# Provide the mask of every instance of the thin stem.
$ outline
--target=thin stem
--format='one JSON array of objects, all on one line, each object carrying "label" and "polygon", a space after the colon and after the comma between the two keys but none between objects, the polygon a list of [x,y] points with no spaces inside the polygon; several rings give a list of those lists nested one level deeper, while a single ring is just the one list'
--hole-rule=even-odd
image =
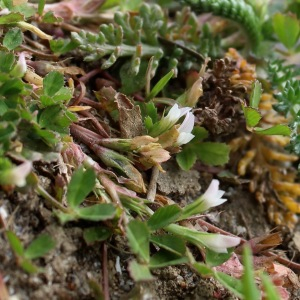
[{"label": "thin stem", "polygon": [[38,184],[36,189],[38,194],[43,197],[54,207],[59,209],[60,210],[65,213],[69,213],[69,210],[65,207],[53,197],[41,186],[39,185]]},{"label": "thin stem", "polygon": [[109,294],[109,286],[108,273],[107,256],[107,247],[106,243],[103,243],[102,250],[102,268],[103,284],[103,288],[104,298],[105,300],[109,300],[110,299]]}]

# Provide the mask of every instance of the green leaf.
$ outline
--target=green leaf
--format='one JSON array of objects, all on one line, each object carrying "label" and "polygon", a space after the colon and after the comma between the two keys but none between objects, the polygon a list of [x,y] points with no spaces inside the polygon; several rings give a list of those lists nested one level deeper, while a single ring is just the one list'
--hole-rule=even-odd
[{"label": "green leaf", "polygon": [[167,73],[164,77],[161,78],[153,88],[147,97],[147,100],[149,100],[155,97],[166,85],[173,76],[175,72],[175,71],[173,68],[171,71]]},{"label": "green leaf", "polygon": [[150,116],[147,116],[146,118],[145,116],[144,123],[145,128],[149,131],[153,126],[153,122]]},{"label": "green leaf", "polygon": [[208,132],[204,127],[196,126],[193,129],[192,134],[195,135],[194,141],[195,140],[200,141],[206,139],[208,136]]},{"label": "green leaf", "polygon": [[38,258],[43,256],[55,247],[55,243],[53,239],[47,234],[42,234],[37,238],[29,245],[25,251],[24,256],[28,259],[33,259]]},{"label": "green leaf", "polygon": [[145,262],[149,262],[150,255],[149,252],[150,232],[146,224],[145,223],[138,220],[133,220],[128,224],[126,232],[129,244],[132,251],[135,254],[139,257],[141,261]]},{"label": "green leaf", "polygon": [[291,14],[285,15],[280,13],[276,13],[273,17],[273,26],[274,30],[280,41],[286,48],[291,49],[296,43],[298,39],[300,30],[300,26],[299,21],[296,16]]},{"label": "green leaf", "polygon": [[130,275],[133,279],[135,282],[144,281],[150,281],[154,279],[154,278],[151,273],[149,267],[146,265],[139,264],[138,262],[134,260],[129,263],[129,267],[128,268]]},{"label": "green leaf", "polygon": [[13,78],[9,80],[8,80],[1,85],[0,88],[0,95],[2,95],[8,98],[11,97],[19,95],[22,91],[24,87],[24,83],[18,78]]},{"label": "green leaf", "polygon": [[7,53],[3,51],[0,51],[0,71],[4,73],[9,73],[12,69],[13,64],[15,60],[15,57],[13,53]]},{"label": "green leaf", "polygon": [[181,238],[173,235],[167,234],[163,234],[165,235],[151,235],[150,240],[151,242],[168,251],[169,252],[173,253],[178,256],[184,255],[186,251],[185,241]]},{"label": "green leaf", "polygon": [[124,1],[120,1],[120,5],[123,11],[138,11],[138,9],[140,6],[144,1],[142,0],[124,0],[126,1],[122,0]]},{"label": "green leaf", "polygon": [[84,200],[86,197],[92,190],[94,188],[96,176],[94,170],[92,169],[87,169],[85,172],[82,166],[73,173],[72,177],[68,186],[67,195],[67,200],[70,207],[75,208],[79,206]]},{"label": "green leaf", "polygon": [[36,8],[30,5],[27,4],[29,3],[21,3],[23,4],[14,5],[11,11],[15,13],[19,13],[26,19],[27,19],[33,16],[36,12]]},{"label": "green leaf", "polygon": [[212,165],[223,165],[228,162],[229,158],[230,148],[228,145],[221,143],[208,142],[204,142],[199,144],[199,146],[194,148],[194,150],[197,155],[198,159],[207,164]]},{"label": "green leaf", "polygon": [[70,213],[64,213],[60,211],[55,211],[54,213],[55,215],[59,220],[61,224],[64,224],[71,221],[75,221],[77,218],[76,214]]},{"label": "green leaf", "polygon": [[286,125],[279,124],[277,125],[276,125],[267,129],[263,128],[256,127],[254,128],[254,132],[261,135],[277,135],[290,136],[291,134],[291,129]]},{"label": "green leaf", "polygon": [[88,207],[80,208],[76,208],[76,212],[79,217],[86,220],[95,221],[103,221],[111,219],[115,216],[116,212],[116,209],[113,204],[110,204],[105,203],[101,204],[96,204]]},{"label": "green leaf", "polygon": [[[238,297],[242,299],[250,300],[250,299],[251,298],[247,298],[243,297],[246,295],[243,292],[243,287],[241,281],[232,276],[226,274],[221,272],[215,272],[214,276],[222,285],[232,292]],[[253,298],[252,300],[253,300],[257,298]]]},{"label": "green leaf", "polygon": [[184,147],[181,152],[176,155],[176,160],[178,164],[181,169],[186,171],[190,170],[195,163],[197,159],[197,156],[193,149],[187,145],[187,146]]},{"label": "green leaf", "polygon": [[46,0],[39,0],[38,5],[38,9],[37,11],[40,16],[41,16],[43,15],[43,11],[45,6]]},{"label": "green leaf", "polygon": [[149,130],[152,128],[153,124],[157,122],[158,120],[158,116],[157,109],[155,105],[152,101],[148,101],[150,102],[139,102],[138,105],[139,105],[141,109],[141,113],[143,118],[145,127]]},{"label": "green leaf", "polygon": [[57,104],[71,99],[72,95],[71,91],[70,89],[66,87],[62,87],[55,95],[51,97],[46,95],[42,95],[40,98],[40,100],[44,107],[45,106],[49,106]]},{"label": "green leaf", "polygon": [[69,125],[73,122],[77,120],[77,119],[75,115],[59,105],[51,105],[45,108],[46,109],[41,110],[38,116],[38,121],[41,127],[44,128],[55,131],[62,134],[68,134],[69,132]]},{"label": "green leaf", "polygon": [[160,268],[169,266],[173,265],[177,265],[187,263],[189,262],[188,258],[185,256],[179,256],[162,249],[151,257],[149,267],[152,268]]},{"label": "green leaf", "polygon": [[258,124],[261,118],[261,116],[260,112],[256,109],[252,107],[250,107],[242,106],[242,107],[245,117],[247,125],[247,126],[252,127],[253,127]]},{"label": "green leaf", "polygon": [[156,123],[158,121],[158,117],[157,108],[153,102],[151,101],[150,101],[145,104],[146,108],[147,115],[151,118],[153,123]]},{"label": "green leaf", "polygon": [[78,47],[78,44],[72,40],[70,39],[59,39],[55,40],[50,40],[50,47],[52,51],[56,54],[64,54]]},{"label": "green leaf", "polygon": [[228,249],[228,253],[217,253],[207,248],[205,252],[205,260],[208,265],[212,267],[220,265],[229,259],[232,253],[232,249]]},{"label": "green leaf", "polygon": [[243,257],[244,273],[242,277],[242,289],[244,297],[245,300],[257,300],[261,299],[260,294],[260,293],[255,282],[255,277],[253,267],[251,251],[249,247],[250,246],[245,246],[243,250]]},{"label": "green leaf", "polygon": [[213,276],[214,274],[213,270],[211,268],[206,265],[202,263],[201,263],[196,262],[192,264],[193,267],[200,275],[205,276]]},{"label": "green leaf", "polygon": [[259,104],[262,92],[262,87],[261,83],[257,80],[252,84],[252,89],[250,97],[250,107],[257,108]]},{"label": "green leaf", "polygon": [[260,276],[262,280],[264,291],[265,291],[266,299],[271,300],[281,300],[281,298],[279,295],[278,291],[268,275],[263,273],[259,275]]},{"label": "green leaf", "polygon": [[119,72],[122,85],[121,92],[127,95],[128,95],[132,94],[141,90],[145,87],[146,79],[145,79],[148,63],[147,61],[143,60],[140,64],[138,73],[134,75],[132,68],[132,64],[130,61],[126,63],[120,68],[120,72]]},{"label": "green leaf", "polygon": [[43,80],[43,82],[44,94],[50,97],[54,96],[64,85],[64,78],[62,74],[56,71],[51,71],[53,72],[48,73]]},{"label": "green leaf", "polygon": [[32,274],[36,273],[40,271],[41,270],[30,261],[32,260],[27,259],[23,259],[20,264],[20,265],[24,271],[30,274]]},{"label": "green leaf", "polygon": [[15,13],[11,12],[12,13],[8,13],[10,14],[0,16],[0,25],[5,25],[18,22],[20,21],[24,21],[24,17],[23,15],[19,13]]},{"label": "green leaf", "polygon": [[47,13],[43,15],[42,20],[42,22],[47,23],[54,24],[52,23],[61,22],[63,21],[63,18],[60,17],[56,17],[53,13],[52,11],[48,11]]},{"label": "green leaf", "polygon": [[121,0],[108,0],[104,2],[102,6],[101,4],[101,10],[106,10],[111,8],[115,6],[118,6],[120,4]]},{"label": "green leaf", "polygon": [[149,219],[147,223],[148,226],[150,230],[154,231],[158,229],[162,228],[176,221],[180,215],[181,213],[181,209],[178,205],[174,204],[175,205],[170,205],[158,208],[155,212]]},{"label": "green leaf", "polygon": [[14,7],[13,0],[4,0],[0,1],[1,8],[7,8],[11,11],[13,8]]},{"label": "green leaf", "polygon": [[23,257],[24,253],[24,248],[20,240],[15,233],[11,231],[7,231],[6,234],[8,240],[11,247],[17,256]]},{"label": "green leaf", "polygon": [[69,100],[72,98],[72,94],[71,89],[70,89],[66,87],[62,87],[52,98],[55,103],[57,103]]},{"label": "green leaf", "polygon": [[83,235],[85,242],[90,245],[96,242],[103,241],[107,240],[112,234],[112,232],[109,228],[101,226],[96,226],[98,227],[91,227],[84,230]]},{"label": "green leaf", "polygon": [[7,48],[8,50],[12,50],[16,48],[22,44],[23,35],[21,29],[19,28],[11,28],[5,35],[3,41],[3,46]]}]

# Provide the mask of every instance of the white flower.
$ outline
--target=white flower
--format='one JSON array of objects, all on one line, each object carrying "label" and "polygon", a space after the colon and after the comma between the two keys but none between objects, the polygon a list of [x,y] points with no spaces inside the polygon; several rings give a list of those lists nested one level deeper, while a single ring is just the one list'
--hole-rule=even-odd
[{"label": "white flower", "polygon": [[201,197],[202,201],[201,206],[201,210],[203,211],[207,210],[212,207],[218,206],[227,201],[228,200],[221,197],[224,195],[225,191],[221,190],[219,190],[219,181],[215,179],[214,178],[206,191]]},{"label": "white flower", "polygon": [[8,214],[5,208],[3,207],[5,206],[1,206],[0,209],[0,216],[3,221],[5,221],[7,219],[8,215]]},{"label": "white flower", "polygon": [[169,129],[174,125],[175,125],[180,118],[188,113],[191,109],[192,108],[187,107],[179,108],[178,104],[175,104],[170,110],[166,116],[161,120],[162,124],[161,125],[165,130],[165,131]]},{"label": "white flower", "polygon": [[18,166],[11,169],[5,171],[1,174],[0,175],[0,184],[9,185],[14,185],[20,187],[22,187],[26,185],[26,179],[27,175],[31,172],[32,168],[32,163],[29,161],[25,161],[25,162]]},{"label": "white flower", "polygon": [[174,104],[173,106],[168,113],[164,118],[165,121],[171,123],[172,125],[170,126],[172,126],[177,122],[180,117],[188,113],[191,109],[192,108],[188,107],[179,108],[178,104]]},{"label": "white flower", "polygon": [[0,13],[1,17],[3,15],[6,15],[10,13],[9,9],[7,8],[5,8],[1,10]]},{"label": "white flower", "polygon": [[27,66],[25,57],[25,53],[23,52],[22,51],[19,55],[19,57],[18,61],[11,72],[11,75],[18,77],[23,77],[27,70]]},{"label": "white flower", "polygon": [[228,253],[227,248],[231,248],[236,246],[240,244],[241,238],[237,237],[228,236],[220,234],[209,234],[205,233],[207,234],[201,236],[201,243],[208,248],[217,253]]},{"label": "white flower", "polygon": [[189,228],[176,224],[171,224],[163,228],[166,230],[181,237],[187,241],[195,245],[200,248],[206,247],[213,251],[217,253],[228,253],[227,248],[231,248],[236,246],[240,243],[241,239],[239,237],[235,237],[219,234],[215,234],[206,232],[202,232]]},{"label": "white flower", "polygon": [[179,132],[179,136],[178,137],[175,145],[178,146],[189,143],[194,137],[193,133],[192,135],[191,133],[193,129],[194,125],[195,117],[192,113],[188,111],[186,114],[186,116],[183,122],[178,129]]},{"label": "white flower", "polygon": [[153,126],[149,133],[152,137],[156,137],[162,134],[173,127],[178,121],[181,117],[187,114],[188,114],[191,109],[192,108],[188,107],[179,108],[178,104],[174,104],[172,108],[169,111],[167,115],[163,117],[160,121]]}]

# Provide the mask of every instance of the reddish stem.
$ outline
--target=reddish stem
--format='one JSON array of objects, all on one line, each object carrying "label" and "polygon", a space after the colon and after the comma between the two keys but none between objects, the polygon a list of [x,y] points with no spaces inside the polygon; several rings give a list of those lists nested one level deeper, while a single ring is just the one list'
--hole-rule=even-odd
[{"label": "reddish stem", "polygon": [[104,138],[102,136],[90,130],[78,125],[74,124],[73,123],[70,127],[70,132],[72,136],[73,136],[85,144],[89,146],[95,143]]},{"label": "reddish stem", "polygon": [[103,243],[102,250],[102,271],[103,283],[102,281],[104,297],[105,300],[109,300],[110,299],[109,294],[109,284],[108,275],[107,252],[107,247],[106,243]]},{"label": "reddish stem", "polygon": [[79,113],[84,116],[89,118],[91,122],[95,128],[98,133],[105,138],[109,138],[109,135],[103,127],[98,121],[93,114],[92,114],[88,111],[80,111]]},{"label": "reddish stem", "polygon": [[83,83],[85,83],[91,79],[93,77],[102,72],[103,71],[99,68],[98,68],[96,69],[95,69],[87,73],[81,77],[80,77],[79,81]]},{"label": "reddish stem", "polygon": [[88,105],[96,109],[97,110],[102,110],[102,108],[101,104],[88,98],[84,97],[85,98],[81,99],[81,103],[87,104]]}]

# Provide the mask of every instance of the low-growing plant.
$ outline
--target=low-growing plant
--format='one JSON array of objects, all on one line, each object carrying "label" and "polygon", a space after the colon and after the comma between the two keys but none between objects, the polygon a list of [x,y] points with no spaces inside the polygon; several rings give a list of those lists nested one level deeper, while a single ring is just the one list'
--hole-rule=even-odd
[{"label": "low-growing plant", "polygon": [[29,273],[34,273],[44,271],[35,265],[32,261],[34,259],[40,258],[46,255],[50,251],[55,248],[55,243],[53,239],[49,235],[45,234],[41,234],[34,240],[25,248],[24,247],[21,242],[17,235],[12,231],[6,231],[6,236],[13,251],[15,255],[17,260],[17,264],[25,271]]}]

